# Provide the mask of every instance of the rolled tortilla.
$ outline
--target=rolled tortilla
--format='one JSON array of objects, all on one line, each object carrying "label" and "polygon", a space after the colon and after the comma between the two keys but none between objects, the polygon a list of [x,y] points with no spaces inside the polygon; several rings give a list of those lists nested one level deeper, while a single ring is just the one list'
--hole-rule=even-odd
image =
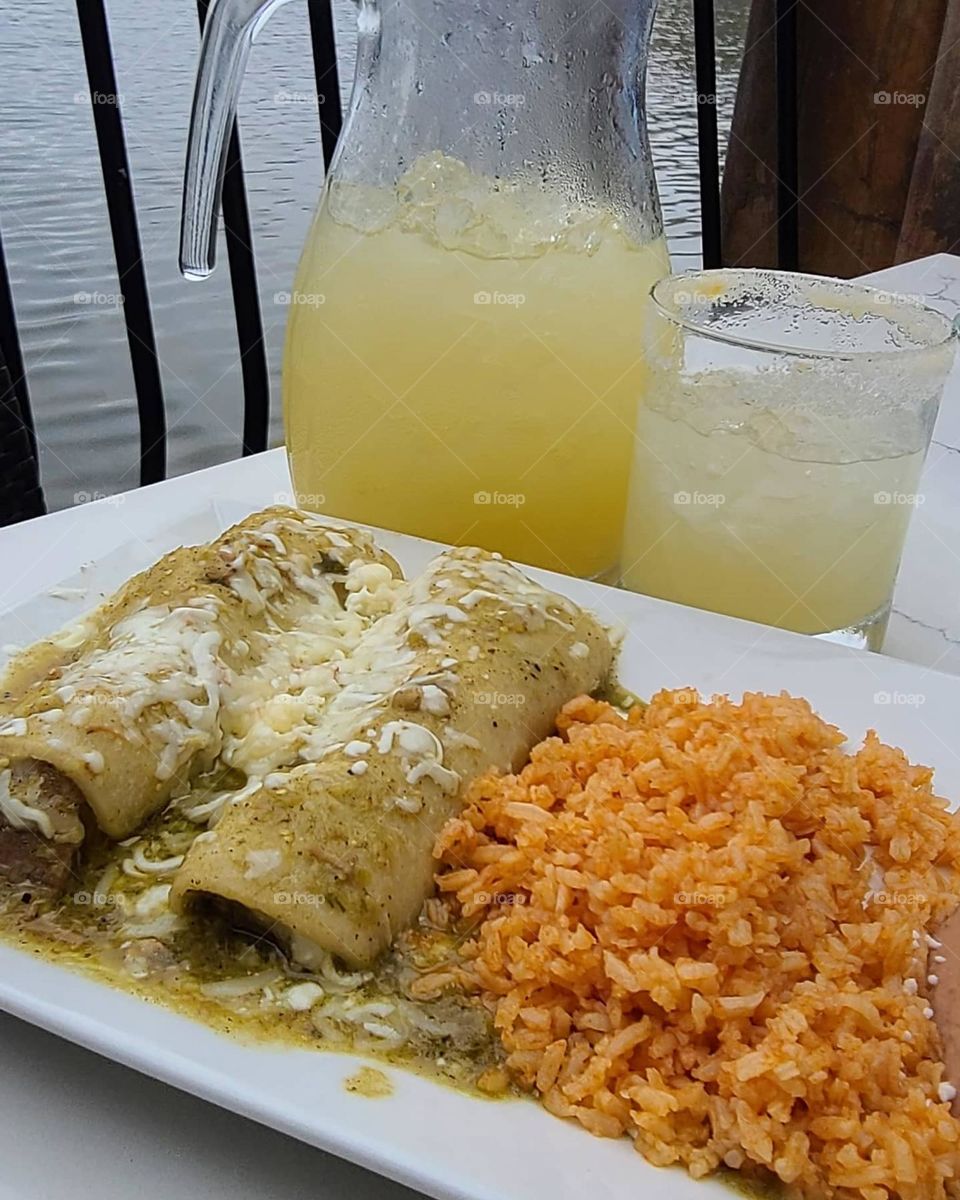
[{"label": "rolled tortilla", "polygon": [[532,747],[552,731],[557,711],[570,698],[597,688],[610,671],[613,654],[609,635],[593,616],[537,585],[511,565],[478,549],[462,549],[439,555],[421,578],[408,585],[406,598],[367,632],[344,667],[342,687],[304,743],[300,764],[268,776],[262,786],[227,807],[215,828],[196,839],[174,881],[170,903],[180,911],[199,896],[213,897],[254,927],[267,928],[308,966],[330,951],[352,966],[368,966],[414,920],[433,886],[433,843],[443,824],[461,808],[464,784],[487,768],[518,769]]},{"label": "rolled tortilla", "polygon": [[133,579],[91,614],[15,657],[0,684],[0,876],[59,884],[91,821],[111,839],[124,839],[223,753],[233,765],[244,767],[242,746],[256,705],[270,689],[294,694],[305,707],[317,708],[337,689],[336,666],[380,612],[372,593],[392,583],[400,568],[361,531],[334,529],[295,509],[273,508],[253,515],[210,544],[179,548]]}]

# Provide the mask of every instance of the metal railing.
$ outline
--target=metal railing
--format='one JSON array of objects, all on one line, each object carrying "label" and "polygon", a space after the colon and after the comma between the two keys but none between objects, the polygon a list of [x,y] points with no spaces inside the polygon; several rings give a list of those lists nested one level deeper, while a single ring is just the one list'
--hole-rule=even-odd
[{"label": "metal railing", "polygon": [[[120,103],[95,104],[96,95],[119,96],[104,0],[75,0],[108,213],[137,402],[140,437],[140,483],[149,484],[165,478],[167,450],[165,403]],[[231,135],[222,202],[222,224],[225,233],[243,387],[243,424],[239,449],[244,456],[266,449],[270,408],[270,386],[242,158],[240,131],[236,124]],[[308,0],[309,22],[318,95],[321,144],[325,167],[332,158],[342,121],[332,7],[329,0]],[[19,414],[36,462],[36,445],[28,385],[2,242],[0,237],[0,359],[6,362],[10,377],[0,385],[0,405]],[[6,519],[36,515],[16,510],[15,497],[8,496]],[[210,0],[197,0],[198,21],[202,32]]]},{"label": "metal railing", "polygon": [[[140,481],[143,485],[163,479],[166,471],[166,417],[163,390],[120,104],[96,104],[96,94],[118,96],[105,0],[76,0],[77,12],[135,387],[140,428]],[[240,449],[244,456],[266,449],[271,396],[243,167],[240,132],[236,124],[231,137],[222,206],[243,384],[244,413]],[[797,227],[796,0],[777,0],[779,234],[782,266],[796,261]],[[331,0],[307,0],[318,99],[321,142],[325,168],[331,161],[343,122]],[[36,445],[28,387],[0,233],[0,359],[6,362],[11,382],[0,382],[0,406],[17,416],[36,465]],[[715,103],[697,105],[703,265],[716,266],[722,264],[719,153]],[[713,97],[716,90],[714,0],[694,0],[697,95]],[[0,495],[0,523],[36,514],[33,510],[18,511]],[[197,0],[198,18],[202,31],[210,0]]]}]

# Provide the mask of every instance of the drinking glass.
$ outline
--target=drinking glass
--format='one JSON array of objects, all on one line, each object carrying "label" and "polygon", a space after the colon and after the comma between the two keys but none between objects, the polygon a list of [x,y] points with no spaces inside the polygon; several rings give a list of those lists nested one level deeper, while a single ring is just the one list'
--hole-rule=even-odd
[{"label": "drinking glass", "polygon": [[784,272],[724,269],[668,276],[653,287],[644,338],[650,381],[639,405],[622,561],[622,585],[653,596],[871,649],[882,644],[909,520],[924,498],[917,488],[945,381],[955,355],[958,329],[919,299],[844,281]]}]

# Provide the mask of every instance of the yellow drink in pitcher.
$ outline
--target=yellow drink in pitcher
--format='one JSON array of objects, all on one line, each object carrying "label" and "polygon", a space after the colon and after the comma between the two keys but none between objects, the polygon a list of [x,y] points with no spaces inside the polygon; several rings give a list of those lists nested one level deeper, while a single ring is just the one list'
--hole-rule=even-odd
[{"label": "yellow drink in pitcher", "polygon": [[636,406],[647,385],[640,328],[651,285],[669,269],[665,244],[633,242],[610,213],[573,208],[536,190],[482,180],[457,161],[437,155],[419,160],[392,191],[334,183],[315,220],[291,298],[284,377],[286,435],[295,489],[302,504],[339,516],[448,542],[478,544],[521,561],[587,577],[615,578],[619,560]]}]

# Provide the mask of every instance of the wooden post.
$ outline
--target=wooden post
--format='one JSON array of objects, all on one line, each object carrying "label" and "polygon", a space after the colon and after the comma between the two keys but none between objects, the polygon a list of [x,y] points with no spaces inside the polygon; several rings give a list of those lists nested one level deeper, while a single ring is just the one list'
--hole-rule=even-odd
[{"label": "wooden post", "polygon": [[775,43],[774,38],[775,0],[754,0],[751,8],[721,191],[722,233],[725,264],[731,266],[774,266],[778,264],[777,233],[776,135],[776,114],[773,105],[775,90]]},{"label": "wooden post", "polygon": [[[923,104],[915,98],[929,89],[929,73],[941,43],[948,0],[807,0],[798,7],[799,76],[798,80],[800,229],[799,268],[816,273],[854,276],[894,263],[923,121]],[[777,266],[776,91],[774,60],[775,0],[754,0],[723,185],[723,233],[726,262],[730,265]]]},{"label": "wooden post", "polygon": [[897,252],[897,261],[904,262],[935,253],[960,251],[960,0],[950,0],[938,57],[930,76],[930,88],[923,111],[923,124]]}]

